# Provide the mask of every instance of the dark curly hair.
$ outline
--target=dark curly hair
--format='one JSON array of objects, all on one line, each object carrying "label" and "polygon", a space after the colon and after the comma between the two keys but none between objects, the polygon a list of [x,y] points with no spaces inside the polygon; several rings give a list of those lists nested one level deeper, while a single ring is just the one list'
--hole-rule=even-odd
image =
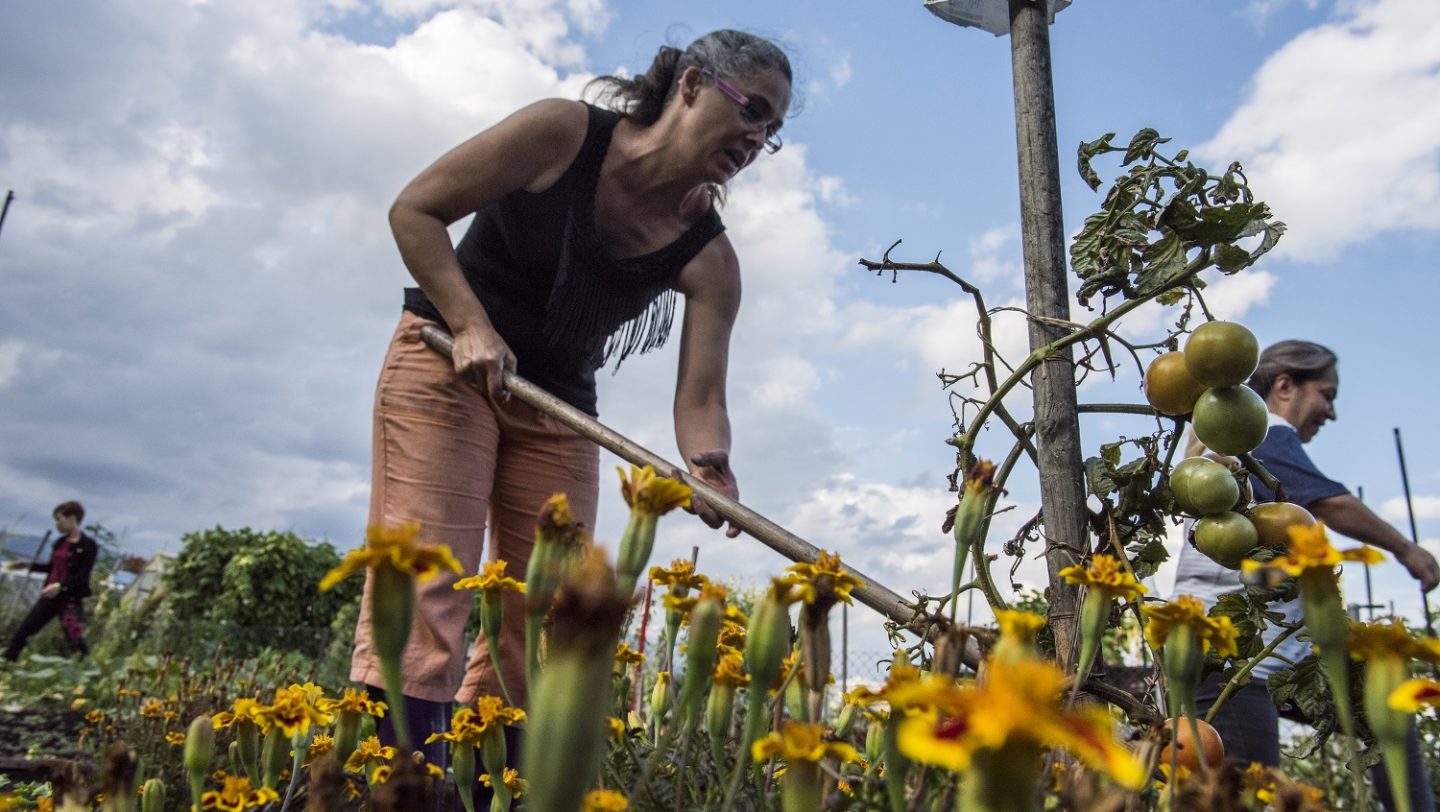
[{"label": "dark curly hair", "polygon": [[688,67],[708,69],[722,76],[748,76],[768,70],[779,70],[789,83],[794,81],[789,59],[779,47],[763,37],[732,29],[721,29],[700,37],[683,50],[669,46],[662,46],[645,72],[632,78],[601,76],[591,81],[586,89],[597,88],[596,101],[619,111],[637,124],[648,126],[656,122],[676,89],[678,76]]}]

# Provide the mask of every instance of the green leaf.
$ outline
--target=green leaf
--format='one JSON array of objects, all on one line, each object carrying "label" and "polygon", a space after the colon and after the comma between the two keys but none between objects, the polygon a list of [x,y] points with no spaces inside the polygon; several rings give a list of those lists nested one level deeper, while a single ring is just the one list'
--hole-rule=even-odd
[{"label": "green leaf", "polygon": [[1091,494],[1102,500],[1115,491],[1116,487],[1114,480],[1111,476],[1112,468],[1104,459],[1097,457],[1093,457],[1085,459],[1085,470],[1088,484]]},{"label": "green leaf", "polygon": [[1131,551],[1132,556],[1131,563],[1137,578],[1142,580],[1155,574],[1163,563],[1168,560],[1170,555],[1163,540],[1159,539],[1152,539],[1138,548]]},{"label": "green leaf", "polygon": [[1264,229],[1265,235],[1260,246],[1251,253],[1251,260],[1254,261],[1274,247],[1287,230],[1286,223],[1276,221],[1267,224]]},{"label": "green leaf", "polygon": [[1174,231],[1167,231],[1164,236],[1147,247],[1141,254],[1144,268],[1136,285],[1137,295],[1145,296],[1163,289],[1184,276],[1188,267],[1185,245]]},{"label": "green leaf", "polygon": [[1253,262],[1250,253],[1235,245],[1227,243],[1223,243],[1215,246],[1212,257],[1218,269],[1225,274],[1233,274],[1249,266]]},{"label": "green leaf", "polygon": [[1093,141],[1080,143],[1077,153],[1077,168],[1082,178],[1093,191],[1097,191],[1102,181],[1091,165],[1091,159],[1095,156],[1112,150],[1110,142],[1116,134],[1112,132],[1106,134],[1100,138]]},{"label": "green leaf", "polygon": [[1143,157],[1149,156],[1156,145],[1168,142],[1169,138],[1162,138],[1158,132],[1152,128],[1143,128],[1135,134],[1127,148],[1121,166],[1127,165]]}]

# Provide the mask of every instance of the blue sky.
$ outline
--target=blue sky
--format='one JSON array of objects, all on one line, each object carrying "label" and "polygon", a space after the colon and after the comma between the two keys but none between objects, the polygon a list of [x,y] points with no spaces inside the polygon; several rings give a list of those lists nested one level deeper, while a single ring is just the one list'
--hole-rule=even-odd
[{"label": "blue sky", "polygon": [[[776,37],[793,55],[805,108],[785,126],[786,149],[742,174],[724,215],[745,270],[746,298],[732,351],[731,405],[743,499],[900,592],[942,588],[950,549],[937,527],[947,505],[949,411],[934,372],[965,367],[977,353],[969,303],[938,277],[874,278],[855,265],[901,237],[900,260],[941,259],[986,290],[991,306],[1022,302],[1009,40],[943,23],[915,3],[347,0],[114,0],[65,4],[20,0],[0,8],[0,186],[18,194],[0,241],[0,525],[38,534],[53,503],[76,496],[138,551],[176,550],[181,533],[217,524],[289,529],[348,548],[362,536],[368,489],[370,395],[407,278],[387,234],[384,212],[403,182],[444,150],[533,99],[575,96],[594,74],[642,70],[662,41],[680,45],[715,27],[741,27]],[[1073,173],[1076,143],[1153,126],[1214,168],[1242,160],[1256,192],[1292,230],[1260,267],[1212,288],[1215,309],[1248,324],[1264,343],[1300,336],[1331,345],[1341,356],[1340,418],[1310,445],[1314,460],[1405,529],[1391,428],[1402,427],[1426,546],[1440,552],[1440,442],[1431,413],[1439,392],[1430,351],[1440,237],[1440,7],[1428,0],[1258,0],[1215,3],[1082,0],[1059,14],[1052,32],[1066,225],[1072,232],[1100,200]],[[616,428],[673,457],[668,413],[675,365],[672,347],[602,380],[601,415]],[[755,582],[785,563],[752,540],[725,541],[683,518],[662,527],[661,560],[701,547],[701,570]],[[1376,569],[1377,591],[1404,612],[1418,607],[1418,592],[1394,563]],[[1037,509],[1033,472],[1017,472],[1001,531]],[[1145,422],[1090,419],[1082,426],[1087,454],[1117,434],[1147,431]],[[1081,400],[1138,400],[1134,371],[1082,389]],[[624,516],[618,494],[606,493],[597,537],[614,540]],[[1023,324],[1000,318],[1000,346],[1022,356]],[[1162,314],[1140,313],[1127,330],[1138,339],[1158,337]],[[1029,561],[1017,577],[1033,585],[1043,570]],[[997,433],[981,450],[996,457],[1006,450]]]}]

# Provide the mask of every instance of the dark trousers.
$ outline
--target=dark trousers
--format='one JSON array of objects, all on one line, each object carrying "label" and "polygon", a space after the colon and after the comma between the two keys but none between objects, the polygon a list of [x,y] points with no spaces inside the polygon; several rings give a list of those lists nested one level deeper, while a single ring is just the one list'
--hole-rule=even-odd
[{"label": "dark trousers", "polygon": [[[1280,758],[1279,727],[1280,713],[1270,696],[1266,681],[1253,681],[1232,694],[1221,707],[1212,723],[1224,744],[1226,759],[1238,763],[1242,768],[1253,761],[1269,766],[1278,766]],[[1436,807],[1425,765],[1421,757],[1418,733],[1413,721],[1409,728],[1406,751],[1407,771],[1412,812],[1435,812]],[[1212,673],[1204,679],[1196,694],[1198,710],[1202,717],[1218,697],[1225,684],[1218,673]],[[1396,809],[1385,768],[1381,763],[1370,771],[1378,799],[1385,810]],[[1305,719],[1297,714],[1285,713],[1285,718],[1304,723]]]},{"label": "dark trousers", "polygon": [[40,597],[23,620],[9,642],[4,654],[6,661],[15,661],[28,640],[53,619],[60,618],[64,634],[72,649],[82,656],[88,654],[89,650],[84,638],[84,621],[81,601],[76,599],[50,598]]}]

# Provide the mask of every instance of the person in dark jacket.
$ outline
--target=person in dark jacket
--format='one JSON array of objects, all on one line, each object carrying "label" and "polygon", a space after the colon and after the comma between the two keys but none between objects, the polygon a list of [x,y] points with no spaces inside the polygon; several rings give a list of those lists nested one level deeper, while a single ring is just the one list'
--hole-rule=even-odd
[{"label": "person in dark jacket", "polygon": [[89,652],[84,636],[83,599],[91,595],[90,580],[98,549],[97,542],[81,530],[85,510],[78,501],[67,501],[57,506],[53,514],[57,532],[61,534],[48,561],[42,564],[37,563],[15,562],[11,566],[16,569],[26,568],[47,574],[38,600],[23,620],[7,645],[4,656],[7,661],[15,661],[28,640],[53,619],[59,617],[65,638],[78,655],[83,656]]}]

